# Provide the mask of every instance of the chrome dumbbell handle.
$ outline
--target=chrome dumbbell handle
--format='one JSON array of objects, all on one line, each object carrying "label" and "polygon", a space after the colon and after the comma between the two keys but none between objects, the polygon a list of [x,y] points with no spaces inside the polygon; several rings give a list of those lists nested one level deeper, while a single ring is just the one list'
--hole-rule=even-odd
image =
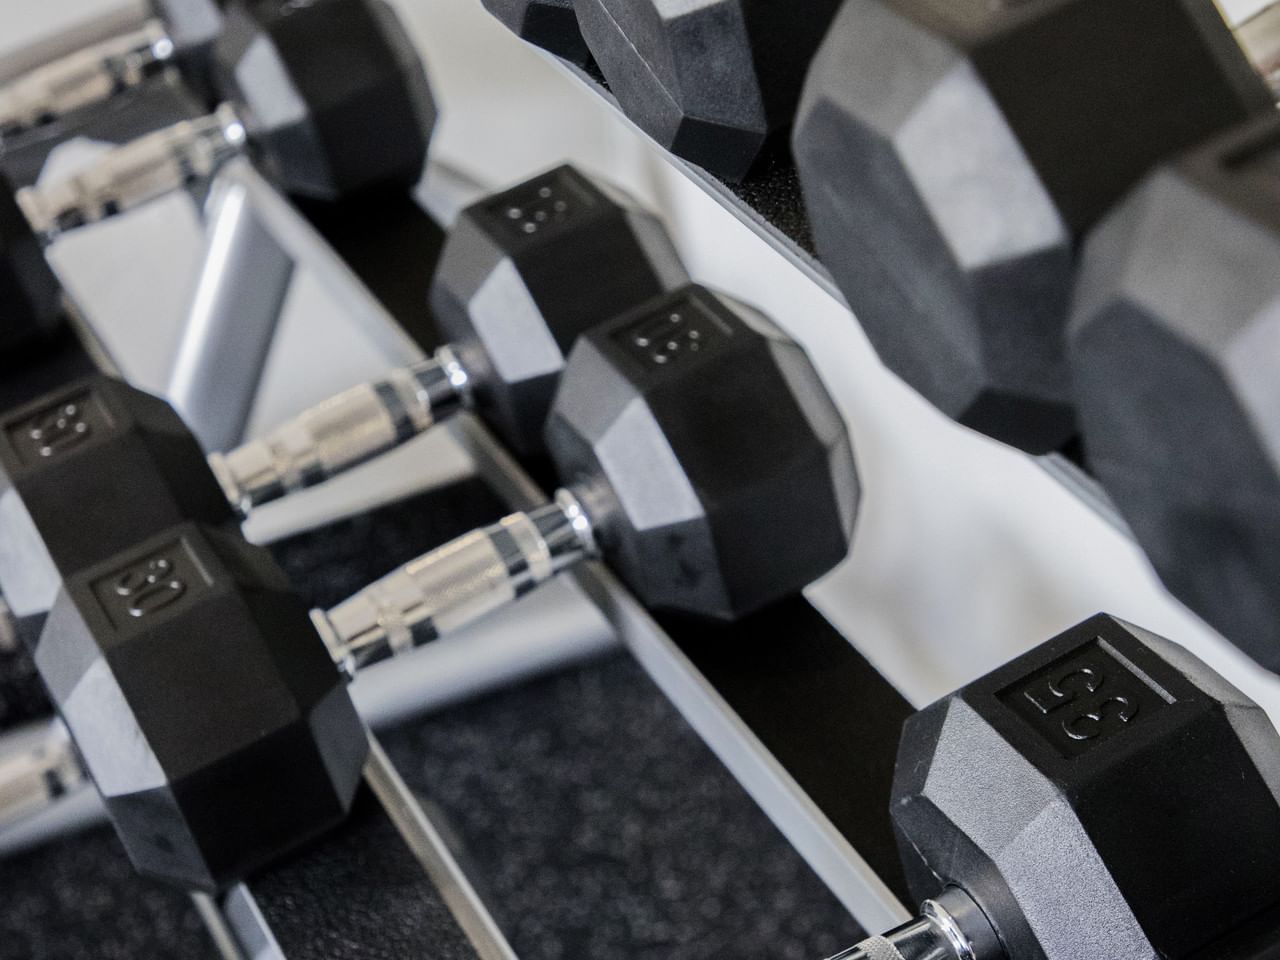
[{"label": "chrome dumbbell handle", "polygon": [[76,110],[106,100],[120,92],[139,85],[159,72],[172,58],[176,48],[160,20],[150,20],[137,29],[67,55],[28,72],[0,87],[0,144],[6,138],[22,134]]},{"label": "chrome dumbbell handle", "polygon": [[178,123],[135,140],[109,151],[103,159],[82,173],[44,187],[29,187],[19,191],[16,199],[32,228],[48,242],[57,237],[61,232],[123,212],[212,175],[223,162],[243,150],[246,132],[234,109],[226,103],[208,116]]},{"label": "chrome dumbbell handle", "polygon": [[320,483],[392,449],[427,430],[468,403],[468,379],[465,369],[446,346],[431,358],[409,367],[395,369],[379,380],[355,386],[289,420],[265,436],[223,454],[211,455],[210,466],[231,503],[244,514],[263,504]]},{"label": "chrome dumbbell handle", "polygon": [[938,898],[925,901],[918,916],[886,934],[871,937],[834,956],[828,960],[1007,960],[999,940],[986,917],[967,892],[955,887],[947,887]]}]

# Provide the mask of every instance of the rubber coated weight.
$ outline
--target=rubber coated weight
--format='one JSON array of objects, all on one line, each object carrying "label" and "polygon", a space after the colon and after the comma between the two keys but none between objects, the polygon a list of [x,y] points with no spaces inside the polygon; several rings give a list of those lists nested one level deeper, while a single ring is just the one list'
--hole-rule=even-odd
[{"label": "rubber coated weight", "polygon": [[946,414],[963,424],[1034,453],[1055,450],[1074,433],[1073,410],[1062,344],[1078,247],[1088,229],[1158,161],[1274,106],[1271,96],[1211,3],[1164,0],[1042,0],[1010,4],[916,0],[846,0],[813,63],[795,126],[793,148],[819,253],[885,363]]},{"label": "rubber coated weight", "polygon": [[1280,384],[1272,362],[1280,335],[1280,123],[1269,117],[1223,137],[1150,175],[1098,230],[1086,249],[1068,341],[1086,449],[1093,467],[1171,591],[1264,666],[1280,672],[1280,555]]},{"label": "rubber coated weight", "polygon": [[349,810],[367,751],[367,737],[341,677],[312,627],[304,604],[289,591],[286,578],[263,549],[248,545],[237,532],[181,523],[70,578],[50,612],[34,653],[37,667],[92,776],[133,864],[143,874],[189,889],[217,892],[338,823]]},{"label": "rubber coated weight", "polygon": [[[181,70],[184,82],[206,99],[211,108],[219,97],[213,87],[209,66],[213,45],[224,27],[223,8],[229,4],[218,0],[151,0],[156,13],[164,25],[167,37],[173,44],[175,58]],[[252,3],[258,0],[233,0],[237,3]]]},{"label": "rubber coated weight", "polygon": [[482,0],[486,9],[518,36],[575,64],[584,65],[592,59],[581,33],[572,0]]},{"label": "rubber coated weight", "polygon": [[211,476],[203,452],[177,414],[165,402],[113,378],[97,375],[75,382],[0,417],[0,592],[18,617],[47,612],[65,578],[166,527],[188,519],[215,524],[231,522],[233,515],[224,495]]},{"label": "rubber coated weight", "polygon": [[999,938],[977,958],[1013,957],[1040,960],[1168,960],[1243,955],[1227,949],[1253,923],[1280,905],[1274,870],[1280,851],[1280,741],[1264,710],[1186,651],[1160,637],[1111,617],[1098,615],[911,717],[905,726],[890,805],[910,886],[921,901],[956,887],[972,898]]},{"label": "rubber coated weight", "polygon": [[238,110],[260,161],[287,193],[332,201],[374,187],[410,187],[421,177],[436,116],[435,104],[420,60],[399,19],[382,0],[324,0],[300,8],[289,0],[274,0],[247,8],[235,5],[227,9],[225,27],[214,47],[214,81]]},{"label": "rubber coated weight", "polygon": [[574,346],[546,425],[546,442],[561,479],[583,495],[597,540],[610,564],[649,607],[722,620],[736,619],[803,588],[847,555],[860,492],[848,430],[804,351],[757,311],[693,284],[594,328]]}]

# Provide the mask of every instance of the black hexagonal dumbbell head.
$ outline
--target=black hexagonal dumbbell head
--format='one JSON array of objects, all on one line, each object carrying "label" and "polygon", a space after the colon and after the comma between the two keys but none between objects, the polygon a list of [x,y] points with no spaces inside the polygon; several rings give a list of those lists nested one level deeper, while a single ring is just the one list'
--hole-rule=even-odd
[{"label": "black hexagonal dumbbell head", "polygon": [[101,794],[131,860],[141,873],[190,889],[215,892],[319,834],[345,817],[360,778],[368,740],[342,679],[285,578],[264,550],[248,545],[238,533],[182,523],[69,579],[51,611],[35,652],[36,664]]},{"label": "black hexagonal dumbbell head", "polygon": [[840,1],[814,0],[799,9],[769,0],[715,0],[690,4],[684,0],[574,0],[582,32],[596,61],[625,112],[660,144],[722,177],[737,181],[746,176],[774,135],[790,126],[809,63]]},{"label": "black hexagonal dumbbell head", "polygon": [[41,244],[14,200],[14,185],[0,172],[0,306],[0,360],[6,360],[14,352],[25,349],[47,338],[61,326],[63,318],[60,284],[44,257]]},{"label": "black hexagonal dumbbell head", "polygon": [[584,65],[592,58],[581,33],[573,6],[573,0],[482,0],[486,9],[518,36],[575,64]]},{"label": "black hexagonal dumbbell head", "polygon": [[[1076,248],[1085,232],[1157,161],[1273,106],[1273,100],[1212,5],[1169,0],[1039,0],[1016,4],[932,4],[925,0],[846,0],[812,66],[792,140],[818,250],[885,363],[957,421],[1035,453],[1055,449],[1073,433],[1072,406],[1062,347]],[[1133,37],[1144,36],[1144,55],[1134,56]]]},{"label": "black hexagonal dumbbell head", "polygon": [[847,554],[860,494],[848,430],[804,351],[758,312],[699,286],[689,286],[596,328],[577,342],[547,422],[546,443],[563,482],[582,493],[599,545],[612,565],[648,607],[732,621],[797,590],[828,571]]},{"label": "black hexagonal dumbbell head", "polygon": [[1280,485],[1280,382],[1271,363],[1280,336],[1280,122],[1268,118],[1222,138],[1151,175],[1096,233],[1086,248],[1075,312],[1069,328],[1069,349],[1088,457],[1162,577],[1173,592],[1263,665],[1280,672]]},{"label": "black hexagonal dumbbell head", "polygon": [[957,888],[978,904],[960,925],[985,917],[992,930],[970,936],[993,947],[975,951],[980,960],[1004,956],[1064,960],[1106,956],[1110,960],[1239,956],[1223,951],[1244,924],[1280,904],[1275,866],[1280,858],[1280,741],[1264,710],[1185,650],[1151,633],[1110,617],[1098,615],[913,716],[905,726],[893,790],[892,812],[912,892],[923,900]]},{"label": "black hexagonal dumbbell head", "polygon": [[187,519],[223,524],[234,517],[223,493],[210,475],[203,452],[173,409],[165,402],[117,380],[99,374],[66,386],[0,418],[0,591],[17,616],[29,616],[47,611],[65,577],[95,564],[156,531]]},{"label": "black hexagonal dumbbell head", "polygon": [[211,99],[208,64],[211,47],[222,26],[221,0],[152,0],[154,17],[125,31],[48,61],[0,82],[0,151],[11,138],[20,138],[65,117],[93,110],[94,106],[138,88],[173,65],[181,69],[185,85],[203,98]]},{"label": "black hexagonal dumbbell head", "polygon": [[243,119],[252,145],[266,168],[287,193],[331,201],[376,186],[412,186],[422,174],[437,110],[420,60],[399,19],[382,0],[329,0],[300,6],[287,0],[273,0],[245,6],[233,5],[227,10],[224,30],[215,44],[213,70],[215,81]]},{"label": "black hexagonal dumbbell head", "polygon": [[432,286],[431,301],[436,320],[473,381],[475,407],[514,449],[525,455],[541,453],[543,424],[570,349],[581,334],[609,317],[685,283],[689,279],[662,225],[628,196],[565,165],[465,209],[450,233]]}]

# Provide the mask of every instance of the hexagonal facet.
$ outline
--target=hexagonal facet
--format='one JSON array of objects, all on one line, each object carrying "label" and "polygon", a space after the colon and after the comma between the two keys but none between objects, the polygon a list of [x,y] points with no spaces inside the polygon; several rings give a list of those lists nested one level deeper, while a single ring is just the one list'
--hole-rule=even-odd
[{"label": "hexagonal facet", "polygon": [[1012,955],[1060,960],[1103,955],[1113,960],[1211,956],[1243,921],[1280,903],[1273,867],[1280,852],[1280,742],[1264,711],[1180,647],[1114,618],[1098,615],[913,716],[905,726],[893,792],[892,812],[913,891],[920,898],[936,896],[944,885],[959,885],[977,901]]},{"label": "hexagonal facet", "polygon": [[110,377],[96,375],[69,385],[0,418],[0,591],[19,617],[46,612],[63,579],[164,528],[187,519],[216,524],[230,521],[234,514],[211,474],[202,450],[173,409],[165,402]]},{"label": "hexagonal facet", "polygon": [[183,523],[70,579],[51,610],[35,654],[38,668],[98,788],[130,858],[141,873],[191,889],[217,891],[317,835],[345,816],[360,778],[368,741],[343,681],[311,625],[306,610],[268,554],[233,533]]},{"label": "hexagonal facet", "polygon": [[647,606],[724,620],[735,619],[802,588],[837,564],[847,552],[860,492],[847,428],[802,350],[756,312],[698,286],[689,286],[597,328],[580,339],[571,356],[547,422],[547,445],[563,480],[579,491],[592,516],[596,535],[610,562]]},{"label": "hexagonal facet", "polygon": [[337,200],[368,188],[413,186],[421,176],[436,115],[434,101],[421,63],[398,18],[382,0],[333,0],[300,6],[287,0],[275,0],[246,7],[234,4],[227,12],[225,29],[215,45],[213,73],[225,95],[242,111],[251,139],[265,167],[289,193],[325,200]]},{"label": "hexagonal facet", "polygon": [[[1177,0],[1041,0],[1005,5],[970,1],[940,5],[924,0],[846,0],[813,64],[797,118],[793,146],[818,250],[885,363],[945,413],[962,423],[1034,453],[1057,449],[1073,432],[1071,400],[1061,341],[1070,296],[1074,252],[1083,233],[1155,162],[1269,106],[1270,98],[1215,10]],[[1132,56],[1132,37],[1140,34],[1153,44],[1150,58]]]},{"label": "hexagonal facet", "polygon": [[1280,671],[1280,555],[1280,385],[1272,365],[1280,343],[1280,125],[1271,117],[1155,173],[1097,232],[1087,247],[1068,341],[1086,447],[1094,467],[1172,591],[1263,665]]},{"label": "hexagonal facet", "polygon": [[739,180],[747,174],[773,134],[790,126],[806,70],[840,0],[813,0],[803,10],[766,0],[573,0],[582,32],[596,61],[626,113],[663,146],[727,179]]},{"label": "hexagonal facet", "polygon": [[42,246],[14,199],[15,187],[8,179],[0,173],[0,304],[4,305],[0,319],[0,358],[8,358],[12,353],[45,339],[60,327],[62,321],[61,286],[44,256]]},{"label": "hexagonal facet", "polygon": [[686,282],[688,278],[662,225],[622,192],[597,184],[570,166],[563,166],[467,208],[450,233],[432,286],[431,303],[438,323],[471,373],[476,407],[511,446],[524,455],[541,453],[547,412],[569,350],[580,335],[597,324]]},{"label": "hexagonal facet", "polygon": [[486,9],[518,36],[575,64],[584,65],[590,61],[591,55],[581,34],[572,0],[482,0]]},{"label": "hexagonal facet", "polygon": [[223,27],[222,1],[216,0],[151,0],[156,14],[163,21],[169,39],[173,42],[176,59],[182,70],[184,84],[192,88],[213,107],[219,96],[213,86],[210,70],[210,59],[214,43]]}]

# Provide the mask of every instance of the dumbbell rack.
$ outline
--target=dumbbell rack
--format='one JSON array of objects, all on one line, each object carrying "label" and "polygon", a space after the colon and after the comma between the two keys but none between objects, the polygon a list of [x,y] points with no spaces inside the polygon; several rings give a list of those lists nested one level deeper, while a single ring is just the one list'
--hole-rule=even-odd
[{"label": "dumbbell rack", "polygon": [[[904,918],[904,891],[884,805],[900,722],[912,707],[835,623],[802,597],[709,639],[703,627],[650,617],[604,568],[594,564],[577,575],[577,586],[603,613],[631,653],[862,926],[876,930]],[[298,891],[332,880],[334,862],[357,847],[369,855],[362,872],[351,875],[314,906],[337,928],[362,911],[391,923],[430,900],[453,914],[457,947],[486,958],[512,956],[492,930],[456,863],[446,856],[421,808],[382,754],[376,753],[368,774],[379,803],[367,797],[349,828],[302,858],[237,889],[222,906],[223,917],[254,956],[341,956],[318,948],[306,926],[318,916],[299,906]],[[805,223],[793,172],[783,162],[743,190],[734,189],[675,158],[663,156],[671,170],[709,196],[771,247],[781,264],[804,274],[812,284],[838,299],[828,276],[807,247]],[[462,527],[491,518],[493,501],[518,510],[542,501],[542,490],[477,421],[464,418],[449,431],[474,467],[479,489],[465,498],[469,508],[451,519]],[[1040,465],[1107,523],[1121,525],[1094,483],[1061,458],[1048,458]],[[406,899],[377,903],[360,896],[359,880],[406,868],[422,872],[422,882],[401,891]],[[381,314],[374,339],[401,344],[398,360],[414,360],[433,345],[427,334],[411,345],[400,334],[401,327],[417,317]],[[458,501],[428,492],[415,502],[416,510],[457,512]],[[557,64],[594,96],[613,102],[591,74]],[[313,252],[296,247],[290,255],[325,263],[333,256],[316,238]],[[430,648],[413,668],[421,677],[432,673]],[[433,946],[442,950],[439,928],[432,928]],[[427,937],[428,930],[415,930],[405,935]]]}]

